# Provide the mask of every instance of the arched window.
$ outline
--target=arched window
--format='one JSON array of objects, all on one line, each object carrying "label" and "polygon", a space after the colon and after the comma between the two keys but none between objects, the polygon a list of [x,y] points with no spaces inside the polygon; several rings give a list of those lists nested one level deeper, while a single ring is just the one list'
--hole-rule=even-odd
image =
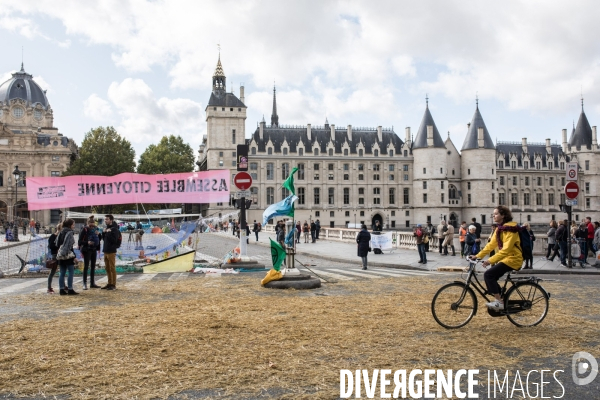
[{"label": "arched window", "polygon": [[453,185],[449,185],[449,189],[448,187],[449,193],[449,199],[457,199],[457,190],[455,186]]},{"label": "arched window", "polygon": [[359,149],[359,157],[363,157],[363,150],[361,149]]}]

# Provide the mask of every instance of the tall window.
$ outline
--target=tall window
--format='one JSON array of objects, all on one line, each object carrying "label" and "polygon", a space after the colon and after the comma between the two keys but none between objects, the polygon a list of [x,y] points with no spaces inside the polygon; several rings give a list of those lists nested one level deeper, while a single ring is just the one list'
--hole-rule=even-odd
[{"label": "tall window", "polygon": [[537,177],[537,186],[541,186],[542,185],[542,181],[541,177]]},{"label": "tall window", "polygon": [[350,204],[350,198],[349,200],[350,194],[350,189],[348,188],[344,188],[343,191],[343,199],[344,205],[346,205]]},{"label": "tall window", "polygon": [[542,193],[536,193],[536,204],[537,206],[541,206],[542,204]]},{"label": "tall window", "polygon": [[305,188],[301,187],[297,189],[298,203],[300,205],[304,205],[305,203]]},{"label": "tall window", "polygon": [[272,163],[267,163],[266,174],[267,174],[266,179],[269,180],[274,180],[274,164]]},{"label": "tall window", "polygon": [[256,148],[254,147],[251,148],[251,153],[252,155],[256,155]]},{"label": "tall window", "polygon": [[529,177],[525,177],[525,186],[529,186]]},{"label": "tall window", "polygon": [[290,195],[289,189],[281,187],[281,200],[283,200]]},{"label": "tall window", "polygon": [[470,192],[467,196],[468,202],[468,204],[471,204],[471,196]]},{"label": "tall window", "polygon": [[499,161],[499,168],[502,169],[504,168],[504,161]]},{"label": "tall window", "polygon": [[525,161],[523,165],[524,165],[524,169],[528,169],[529,167],[529,162],[527,161]]},{"label": "tall window", "polygon": [[344,171],[348,171],[349,169],[349,164],[343,164],[343,169]]},{"label": "tall window", "polygon": [[344,149],[344,156],[348,156],[349,155],[348,150],[349,149]]},{"label": "tall window", "polygon": [[441,203],[443,204],[445,201],[445,193],[441,193]]},{"label": "tall window", "polygon": [[441,189],[444,189],[444,181],[441,181]]},{"label": "tall window", "polygon": [[3,171],[0,171],[0,186],[4,186],[3,177]]},{"label": "tall window", "polygon": [[26,186],[26,171],[21,171],[20,176],[20,180],[18,181],[18,185],[19,187],[23,187]]},{"label": "tall window", "polygon": [[283,180],[287,179],[288,176],[290,171],[290,167],[289,163],[283,163],[282,166],[282,170],[281,168],[282,174],[282,178]]},{"label": "tall window", "polygon": [[517,177],[512,177],[512,185],[515,186],[517,185]]},{"label": "tall window", "polygon": [[395,189],[393,188],[389,188],[389,204],[395,204]]},{"label": "tall window", "polygon": [[467,189],[470,190],[471,190],[471,182],[467,182]]},{"label": "tall window", "polygon": [[395,169],[395,165],[393,164],[389,164],[388,166],[388,170],[391,172],[393,172]]},{"label": "tall window", "polygon": [[589,160],[585,160],[585,170],[589,170],[590,168]]},{"label": "tall window", "polygon": [[455,186],[453,185],[449,185],[449,199],[457,199],[457,190]]},{"label": "tall window", "polygon": [[379,181],[380,179],[380,175],[378,173],[374,173],[376,174],[373,174],[373,180]]},{"label": "tall window", "polygon": [[314,188],[314,201],[313,201],[315,205],[320,204],[320,189],[318,188]]},{"label": "tall window", "polygon": [[250,163],[250,174],[253,180],[255,180],[257,179],[257,175],[258,165],[257,163]]},{"label": "tall window", "polygon": [[236,142],[236,131],[234,128],[232,131],[232,143],[235,144]]},{"label": "tall window", "polygon": [[518,194],[516,193],[511,193],[511,206],[517,206],[518,204]]},{"label": "tall window", "polygon": [[512,169],[516,169],[516,161],[511,161],[511,167]]},{"label": "tall window", "polygon": [[423,189],[427,189],[427,181],[423,181]]},{"label": "tall window", "polygon": [[590,188],[590,184],[591,183],[587,182],[585,184],[585,193],[588,194],[589,194]]},{"label": "tall window", "polygon": [[378,150],[374,150],[374,155],[375,157],[379,156],[379,151]]},{"label": "tall window", "polygon": [[530,194],[528,193],[524,193],[524,205],[526,206],[530,205]]},{"label": "tall window", "polygon": [[343,180],[345,180],[345,181],[349,180],[349,174],[344,174],[343,176]]},{"label": "tall window", "polygon": [[499,184],[502,186],[504,186],[505,182],[504,184],[504,177],[502,176],[500,177],[499,178]]},{"label": "tall window", "polygon": [[270,205],[274,203],[274,188],[270,187],[268,187],[267,190],[267,205]]},{"label": "tall window", "polygon": [[375,195],[379,195],[380,193],[380,188],[376,187],[374,188],[373,189],[373,194]]},{"label": "tall window", "polygon": [[425,192],[423,195],[423,202],[424,204],[427,203],[427,195]]},{"label": "tall window", "polygon": [[299,148],[298,150],[298,154],[299,156],[303,156],[304,149],[303,148]]},{"label": "tall window", "polygon": [[548,205],[553,206],[554,204],[554,193],[549,193],[548,196]]},{"label": "tall window", "polygon": [[554,177],[549,177],[549,186],[554,186]]},{"label": "tall window", "polygon": [[299,165],[298,163],[298,172],[297,174],[298,180],[304,180],[305,178],[305,165],[304,163],[300,163]]},{"label": "tall window", "polygon": [[408,188],[404,188],[403,191],[403,204],[409,204],[410,202],[410,195],[409,190]]},{"label": "tall window", "polygon": [[329,149],[328,152],[329,156],[333,156],[333,149]]},{"label": "tall window", "polygon": [[270,146],[267,150],[268,155],[272,155],[272,149]]},{"label": "tall window", "polygon": [[288,148],[283,148],[283,155],[288,155]]},{"label": "tall window", "polygon": [[560,193],[560,203],[563,204],[564,204],[566,200],[566,196],[563,192],[561,195]]},{"label": "tall window", "polygon": [[505,193],[501,193],[503,192],[499,193],[499,199],[498,197],[499,203],[499,205],[505,205]]},{"label": "tall window", "polygon": [[394,153],[394,151],[393,150],[389,150],[389,156],[392,157],[393,157]]},{"label": "tall window", "polygon": [[363,157],[363,150],[361,149],[360,148],[358,153],[359,157]]},{"label": "tall window", "polygon": [[319,149],[317,148],[314,149],[314,154],[315,156],[319,155]]},{"label": "tall window", "polygon": [[329,188],[328,191],[328,203],[329,205],[333,205],[335,204],[334,199],[334,195],[335,189],[333,188]]},{"label": "tall window", "polygon": [[380,165],[378,164],[373,164],[373,171],[380,171]]}]

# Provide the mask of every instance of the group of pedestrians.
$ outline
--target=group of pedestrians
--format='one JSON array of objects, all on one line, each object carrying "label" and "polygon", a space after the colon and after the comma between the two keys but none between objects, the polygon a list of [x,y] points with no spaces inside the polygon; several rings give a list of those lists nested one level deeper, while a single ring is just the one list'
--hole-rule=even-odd
[{"label": "group of pedestrians", "polygon": [[[97,289],[116,290],[116,253],[121,241],[121,234],[113,216],[109,214],[105,216],[105,229],[100,233],[93,215],[88,218],[86,226],[80,232],[77,245],[84,259],[83,278],[83,291],[88,289],[87,281],[89,269],[90,284],[88,288]],[[78,295],[73,286],[75,257],[74,250],[75,246],[74,231],[74,220],[68,219],[58,224],[56,232],[49,237],[48,245],[53,260],[58,260],[57,265],[51,269],[48,279],[48,286],[47,293],[55,293],[52,287],[52,280],[58,269],[59,273],[59,295]],[[103,242],[104,263],[108,281],[107,285],[100,287],[95,282],[96,253],[100,250],[100,241]],[[68,275],[67,283],[64,278]]]},{"label": "group of pedestrians", "polygon": [[584,221],[580,224],[573,223],[569,229],[567,220],[562,220],[558,222],[553,219],[550,223],[550,227],[547,233],[548,241],[548,246],[546,256],[541,258],[544,260],[553,261],[558,255],[562,267],[567,267],[568,249],[569,234],[571,237],[572,244],[576,244],[580,249],[582,262],[587,264],[587,258],[590,252],[594,258],[599,250],[600,252],[600,221],[592,222],[591,217],[586,217]]}]

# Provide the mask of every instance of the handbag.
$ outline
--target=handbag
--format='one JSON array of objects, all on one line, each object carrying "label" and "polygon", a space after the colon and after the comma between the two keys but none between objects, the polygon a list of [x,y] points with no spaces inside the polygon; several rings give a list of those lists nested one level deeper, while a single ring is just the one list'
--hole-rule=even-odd
[{"label": "handbag", "polygon": [[57,268],[58,264],[56,259],[47,259],[45,264],[45,268],[49,269],[53,269]]},{"label": "handbag", "polygon": [[429,237],[426,235],[423,239],[423,243],[425,244],[429,243]]},{"label": "handbag", "polygon": [[63,256],[63,255],[58,254],[57,256],[57,260],[67,260],[72,259],[76,257],[73,251],[69,251],[68,254]]}]

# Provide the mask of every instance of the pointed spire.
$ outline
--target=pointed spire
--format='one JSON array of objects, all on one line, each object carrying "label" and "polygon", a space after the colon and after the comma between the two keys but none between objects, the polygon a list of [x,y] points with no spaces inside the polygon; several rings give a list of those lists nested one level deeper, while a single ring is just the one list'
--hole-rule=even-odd
[{"label": "pointed spire", "polygon": [[428,108],[428,95],[426,92],[426,108]]},{"label": "pointed spire", "polygon": [[271,119],[271,126],[274,127],[278,127],[278,119],[276,101],[276,88],[275,83],[274,81],[273,94],[273,105]]},{"label": "pointed spire", "polygon": [[476,108],[478,111],[478,92],[476,92]]},{"label": "pointed spire", "polygon": [[592,130],[583,108],[583,96],[582,99],[582,108],[580,116],[576,127],[573,120],[574,125],[571,137],[568,144],[572,147],[579,147],[579,148],[583,146],[588,147],[592,146]]},{"label": "pointed spire", "polygon": [[219,53],[217,65],[215,71],[213,75],[213,93],[218,96],[222,94],[226,93],[226,77],[224,73],[220,58],[220,46],[219,49]]}]

